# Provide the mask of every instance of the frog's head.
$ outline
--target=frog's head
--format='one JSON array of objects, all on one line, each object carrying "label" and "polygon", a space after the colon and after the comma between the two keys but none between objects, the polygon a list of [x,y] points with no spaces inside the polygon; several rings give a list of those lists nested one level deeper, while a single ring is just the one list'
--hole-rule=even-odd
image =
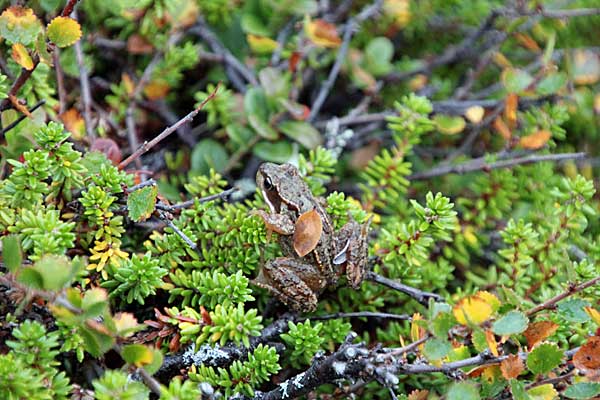
[{"label": "frog's head", "polygon": [[279,213],[281,209],[281,205],[285,204],[293,208],[297,209],[296,205],[299,198],[307,188],[296,167],[288,163],[279,165],[272,163],[264,163],[259,166],[256,178],[257,184],[263,196],[271,211],[275,213]]}]

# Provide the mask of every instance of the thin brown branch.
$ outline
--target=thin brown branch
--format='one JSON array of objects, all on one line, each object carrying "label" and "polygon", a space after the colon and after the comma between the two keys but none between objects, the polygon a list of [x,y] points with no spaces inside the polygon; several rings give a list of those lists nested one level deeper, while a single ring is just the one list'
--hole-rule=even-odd
[{"label": "thin brown branch", "polygon": [[481,157],[456,165],[447,165],[436,167],[426,171],[418,172],[408,176],[408,180],[423,180],[445,175],[450,174],[463,174],[483,170],[487,171],[502,168],[510,168],[519,165],[523,165],[548,161],[556,162],[573,159],[573,160],[586,158],[586,153],[581,152],[579,153],[564,153],[541,155],[534,154],[490,163],[486,161],[487,157]]},{"label": "thin brown branch", "polygon": [[193,241],[182,231],[174,224],[169,216],[163,211],[157,210],[159,215],[160,219],[164,221],[167,225],[169,227],[194,251],[198,251],[197,244]]},{"label": "thin brown branch", "polygon": [[137,372],[142,378],[144,382],[153,393],[159,396],[161,395],[161,386],[159,382],[146,370],[143,368],[138,368]]},{"label": "thin brown branch", "polygon": [[327,320],[345,318],[359,318],[363,317],[368,318],[379,318],[395,320],[403,320],[410,321],[412,320],[411,316],[404,314],[396,314],[380,312],[361,311],[357,312],[341,312],[317,316],[304,317],[298,320],[303,321],[308,319],[313,320]]},{"label": "thin brown branch", "polygon": [[[0,139],[4,134],[12,129],[25,119],[27,118],[27,115],[23,114],[21,114],[17,119],[8,125],[0,131]],[[46,103],[46,100],[41,100],[29,109],[29,113],[31,113]]]},{"label": "thin brown branch", "polygon": [[32,68],[28,70],[22,67],[20,74],[11,87],[8,93],[7,98],[3,100],[0,104],[0,112],[8,109],[12,106],[10,101],[10,97],[15,97],[20,89],[31,76],[39,64],[40,61],[39,56],[35,55],[33,58],[33,64]]},{"label": "thin brown branch", "polygon": [[178,121],[178,122],[162,131],[161,133],[149,142],[145,142],[133,153],[119,164],[119,169],[123,169],[133,161],[151,149],[167,137],[185,123],[192,120],[204,107],[205,105],[215,97],[221,84],[217,84],[213,92],[194,110]]},{"label": "thin brown branch", "polygon": [[538,305],[533,307],[525,312],[528,316],[535,314],[543,310],[550,309],[554,308],[558,302],[566,298],[582,291],[599,283],[600,281],[600,276],[577,285],[570,284],[565,291],[553,297]]},{"label": "thin brown branch", "polygon": [[62,18],[63,17],[67,17],[70,16],[73,11],[75,6],[78,1],[79,0],[68,0],[67,3],[63,9],[61,13]]}]

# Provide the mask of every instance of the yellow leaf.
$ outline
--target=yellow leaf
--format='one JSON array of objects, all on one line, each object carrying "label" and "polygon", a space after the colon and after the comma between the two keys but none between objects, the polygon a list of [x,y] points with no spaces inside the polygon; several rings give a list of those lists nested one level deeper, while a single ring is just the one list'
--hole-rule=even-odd
[{"label": "yellow leaf", "polygon": [[169,93],[170,87],[166,82],[159,80],[153,80],[145,86],[143,91],[145,96],[150,100],[157,100],[163,98]]},{"label": "yellow leaf", "polygon": [[527,393],[531,400],[551,400],[556,399],[559,397],[558,393],[551,383],[547,383],[549,384],[540,385],[528,390]]},{"label": "yellow leaf", "polygon": [[130,95],[133,93],[135,86],[132,79],[131,78],[128,74],[124,73],[121,75],[122,81],[127,94]]},{"label": "yellow leaf", "polygon": [[519,143],[523,148],[533,150],[539,149],[545,145],[551,137],[551,132],[547,130],[540,130],[528,136],[521,137]]},{"label": "yellow leaf", "polygon": [[594,112],[598,114],[600,114],[600,93],[595,95],[593,104]]},{"label": "yellow leaf", "polygon": [[499,299],[493,294],[486,291],[480,291],[476,293],[476,297],[477,296],[481,298],[488,304],[492,307],[492,312],[494,312],[498,310],[501,304]]},{"label": "yellow leaf", "polygon": [[337,32],[335,25],[329,23],[320,19],[313,21],[307,15],[304,22],[305,32],[308,38],[317,46],[329,48],[336,48],[341,45],[342,41]]},{"label": "yellow leaf", "polygon": [[510,128],[513,129],[516,127],[517,119],[518,95],[515,93],[510,93],[506,98],[505,103],[505,107],[504,114]]},{"label": "yellow leaf", "polygon": [[125,312],[121,312],[116,314],[113,319],[117,332],[117,334],[124,337],[128,337],[132,335],[138,326],[138,322],[134,315],[130,313]]},{"label": "yellow leaf", "polygon": [[473,324],[477,325],[487,320],[492,315],[493,311],[492,306],[479,296],[475,295],[463,299],[453,307],[453,313],[458,322],[462,325]]},{"label": "yellow leaf", "polygon": [[47,34],[49,39],[59,47],[67,47],[75,43],[81,38],[82,34],[81,28],[78,22],[71,18],[59,16],[53,19],[47,26]]},{"label": "yellow leaf", "polygon": [[497,343],[495,339],[495,337],[492,331],[490,330],[486,330],[485,333],[486,341],[488,345],[489,348],[494,356],[499,356]]},{"label": "yellow leaf", "polygon": [[584,307],[585,312],[586,312],[597,325],[600,325],[600,312],[592,307]]},{"label": "yellow leaf", "polygon": [[27,8],[20,6],[12,6],[5,9],[0,16],[0,38],[3,38],[12,43],[19,43],[26,45],[32,43],[40,32],[42,27],[38,19],[31,8]]},{"label": "yellow leaf", "polygon": [[394,25],[399,28],[403,28],[410,22],[411,18],[410,8],[410,4],[409,0],[385,0],[383,8],[384,10],[384,14],[394,17]]},{"label": "yellow leaf", "polygon": [[478,239],[474,232],[475,232],[473,226],[467,226],[464,228],[463,235],[464,237],[467,242],[472,245],[476,245],[478,243]]},{"label": "yellow leaf", "polygon": [[278,45],[277,41],[270,38],[264,36],[260,36],[252,34],[248,34],[246,37],[248,43],[252,51],[259,54],[267,54],[271,53],[276,49]]},{"label": "yellow leaf", "polygon": [[422,317],[420,313],[414,313],[412,316],[411,328],[410,332],[411,336],[411,340],[414,342],[422,338],[425,334],[424,329],[420,326],[418,321],[422,321]]},{"label": "yellow leaf", "polygon": [[476,105],[477,106],[472,106],[468,108],[465,112],[465,116],[469,121],[473,123],[477,123],[481,122],[485,112],[485,110],[482,106]]},{"label": "yellow leaf", "polygon": [[494,62],[499,66],[503,68],[507,68],[512,66],[511,62],[501,53],[499,52],[495,52],[493,58]]},{"label": "yellow leaf", "polygon": [[27,70],[32,70],[34,65],[32,60],[27,49],[20,43],[15,43],[12,47],[12,57],[14,61],[22,67]]}]

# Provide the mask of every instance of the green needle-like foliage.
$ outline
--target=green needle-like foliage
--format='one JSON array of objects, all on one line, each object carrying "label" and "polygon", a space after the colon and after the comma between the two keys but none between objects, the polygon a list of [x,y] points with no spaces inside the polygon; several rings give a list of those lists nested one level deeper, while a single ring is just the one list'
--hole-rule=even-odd
[{"label": "green needle-like foliage", "polygon": [[128,378],[127,374],[120,371],[112,370],[108,370],[101,378],[97,379],[92,382],[95,392],[95,400],[145,400],[149,399],[149,389],[141,382],[133,381]]},{"label": "green needle-like foliage", "polygon": [[134,253],[131,258],[126,260],[118,267],[109,280],[103,282],[101,286],[108,289],[111,297],[124,299],[128,303],[135,301],[141,304],[145,304],[145,298],[155,294],[157,289],[163,285],[162,277],[166,275],[168,271],[159,265],[159,259],[150,257],[152,255],[148,252],[141,257]]},{"label": "green needle-like foliage", "polygon": [[324,324],[320,322],[312,325],[310,320],[306,320],[305,322],[297,324],[291,321],[288,324],[289,329],[288,333],[281,335],[282,339],[287,343],[291,350],[290,358],[290,362],[297,368],[304,364],[311,364],[309,363],[326,339],[320,334]]},{"label": "green needle-like foliage", "polygon": [[204,306],[210,309],[214,309],[217,304],[221,304],[225,306],[232,304],[244,303],[249,301],[253,301],[252,290],[248,287],[249,281],[240,271],[233,275],[229,275],[215,271],[214,272],[193,270],[187,275],[183,270],[179,269],[169,275],[172,282],[176,287],[173,289],[169,290],[169,302],[173,302],[183,297],[181,304],[184,306],[191,306],[196,307],[200,305]]},{"label": "green needle-like foliage", "polygon": [[207,340],[211,342],[218,342],[222,345],[230,341],[238,345],[242,343],[247,347],[250,345],[249,340],[251,336],[258,336],[262,327],[262,317],[257,316],[257,309],[244,310],[243,304],[224,306],[219,304],[210,314],[212,325],[203,327],[202,333],[197,342],[197,345]]}]

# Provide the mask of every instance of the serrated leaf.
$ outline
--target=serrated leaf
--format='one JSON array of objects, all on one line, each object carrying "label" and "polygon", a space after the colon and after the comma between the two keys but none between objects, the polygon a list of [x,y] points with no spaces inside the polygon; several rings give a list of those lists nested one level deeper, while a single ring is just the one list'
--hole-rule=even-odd
[{"label": "serrated leaf", "polygon": [[426,342],[423,348],[423,353],[428,360],[431,361],[441,360],[443,358],[452,350],[452,346],[447,340],[438,338],[432,338]]},{"label": "serrated leaf", "polygon": [[312,125],[307,122],[301,121],[285,121],[278,125],[278,127],[285,135],[296,141],[308,149],[313,149],[317,147],[322,143],[322,139],[321,135]]},{"label": "serrated leaf", "polygon": [[146,346],[139,344],[133,344],[124,346],[122,350],[121,355],[126,362],[134,365],[137,367],[141,367],[148,364],[152,362],[153,358],[153,354],[152,349]]},{"label": "serrated leaf", "polygon": [[136,222],[144,221],[151,216],[155,209],[156,200],[158,193],[158,186],[152,185],[134,191],[129,194],[127,200],[128,214],[131,219]]},{"label": "serrated leaf", "polygon": [[45,255],[32,266],[40,275],[42,279],[42,290],[57,291],[64,288],[70,282],[74,275],[74,272],[71,264],[65,256]]},{"label": "serrated leaf", "polygon": [[585,312],[589,315],[592,320],[596,325],[600,325],[600,311],[599,311],[592,307],[584,307]]},{"label": "serrated leaf", "polygon": [[53,19],[47,26],[47,34],[50,41],[51,41],[61,48],[70,46],[76,42],[81,38],[82,34],[81,28],[78,22],[69,17],[60,16]]},{"label": "serrated leaf", "polygon": [[86,317],[91,318],[96,317],[100,315],[107,309],[108,305],[108,294],[106,290],[101,288],[93,288],[85,291],[85,293],[81,302],[81,307]]},{"label": "serrated leaf", "polygon": [[2,238],[2,257],[4,264],[10,272],[15,273],[17,269],[21,267],[23,258],[19,239],[17,235],[7,235]]},{"label": "serrated leaf", "polygon": [[533,349],[527,359],[527,366],[530,371],[535,374],[544,374],[549,372],[560,364],[563,357],[563,352],[554,344],[548,343],[544,343]]},{"label": "serrated leaf", "polygon": [[596,373],[600,368],[600,336],[591,336],[579,349],[573,356],[573,365],[584,373],[587,374]]},{"label": "serrated leaf", "polygon": [[589,307],[590,305],[587,301],[579,299],[569,299],[559,303],[557,308],[560,316],[569,322],[582,323],[589,321],[590,319],[589,315],[585,311],[585,307]]},{"label": "serrated leaf", "polygon": [[508,335],[517,334],[522,332],[526,330],[528,324],[528,320],[526,316],[522,312],[516,311],[510,311],[502,317],[493,323],[492,328],[493,332],[498,335]]},{"label": "serrated leaf", "polygon": [[463,382],[459,382],[452,385],[449,390],[446,399],[449,400],[480,400],[479,390],[473,385],[469,383]]},{"label": "serrated leaf", "polygon": [[492,306],[482,298],[476,295],[463,299],[453,307],[453,313],[457,321],[462,325],[473,324],[477,325],[487,320],[492,315],[493,311]]},{"label": "serrated leaf", "polygon": [[529,400],[531,399],[527,393],[525,389],[525,386],[523,382],[515,379],[514,379],[510,381],[511,392],[514,400]]},{"label": "serrated leaf", "polygon": [[320,47],[333,48],[339,47],[341,45],[342,41],[337,32],[335,25],[327,22],[325,20],[319,19],[312,21],[307,15],[304,21],[304,29],[307,37],[315,44]]},{"label": "serrated leaf", "polygon": [[600,383],[590,382],[580,382],[582,383],[577,383],[568,387],[563,393],[564,396],[573,399],[589,399],[596,396],[600,393]]},{"label": "serrated leaf", "polygon": [[116,332],[119,336],[123,337],[127,337],[132,335],[138,329],[144,327],[141,325],[139,325],[137,320],[133,314],[126,312],[121,312],[123,313],[118,313],[114,316],[113,321],[115,325]]},{"label": "serrated leaf", "polygon": [[13,60],[22,67],[27,70],[32,70],[34,65],[33,61],[27,49],[20,43],[15,43],[12,47],[12,51],[11,55]]},{"label": "serrated leaf", "polygon": [[503,376],[506,380],[517,378],[520,374],[520,373],[524,371],[525,367],[522,359],[518,355],[514,354],[510,354],[508,357],[501,362],[500,367]]},{"label": "serrated leaf", "polygon": [[4,10],[0,16],[0,38],[3,38],[12,43],[20,43],[24,45],[28,45],[34,41],[38,34],[42,31],[42,27],[38,19],[31,8],[27,8],[19,6],[11,6]]},{"label": "serrated leaf", "polygon": [[524,335],[528,343],[529,349],[531,349],[538,343],[544,340],[553,334],[558,329],[559,325],[551,321],[538,321],[530,324],[527,329],[524,333]]}]

